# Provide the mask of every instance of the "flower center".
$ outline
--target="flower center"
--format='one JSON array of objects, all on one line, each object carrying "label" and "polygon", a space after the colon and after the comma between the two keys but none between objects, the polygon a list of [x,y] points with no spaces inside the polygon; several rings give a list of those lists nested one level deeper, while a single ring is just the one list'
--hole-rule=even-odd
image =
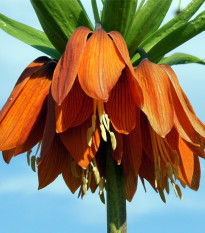
[{"label": "flower center", "polygon": [[98,113],[99,122],[100,124],[100,129],[102,138],[106,143],[107,141],[107,132],[110,136],[110,138],[113,151],[114,150],[116,149],[117,143],[116,138],[113,132],[110,131],[110,120],[108,116],[105,112],[104,106],[104,102],[96,100],[93,100],[93,109],[92,122],[92,126],[88,129],[87,134],[87,142],[90,147],[91,147],[92,143],[92,136],[96,128],[96,120],[97,116],[96,114]]},{"label": "flower center", "polygon": [[178,180],[179,176],[179,169],[178,171],[179,163],[179,156],[176,150],[173,150],[171,146],[169,144],[166,139],[163,138],[156,134],[150,125],[150,133],[153,152],[154,159],[155,179],[155,188],[158,190],[161,197],[164,202],[166,202],[165,197],[163,192],[164,188],[169,195],[169,178],[171,182],[177,198],[179,195],[180,199],[183,199],[182,194],[180,188],[175,182]]}]

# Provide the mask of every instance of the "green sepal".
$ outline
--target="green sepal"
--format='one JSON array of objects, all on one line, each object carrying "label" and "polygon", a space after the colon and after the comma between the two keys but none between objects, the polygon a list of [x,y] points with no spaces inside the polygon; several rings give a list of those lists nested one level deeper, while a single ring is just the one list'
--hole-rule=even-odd
[{"label": "green sepal", "polygon": [[48,39],[44,32],[41,31],[11,19],[0,13],[0,28],[7,33],[12,36],[18,39],[48,55],[54,58],[58,59],[60,56],[59,52],[55,49]]},{"label": "green sepal", "polygon": [[76,28],[80,26],[84,26],[89,28],[93,31],[93,27],[85,11],[80,3],[76,0],[71,0],[67,1],[63,0],[31,0],[31,2],[37,15],[43,29],[46,34],[51,42],[58,51],[62,54],[64,51],[68,40]]},{"label": "green sepal", "polygon": [[146,3],[135,17],[132,23],[124,37],[126,41],[131,57],[132,56],[142,40],[153,32],[157,30],[161,24],[171,4],[172,0],[166,0],[160,1],[162,0],[158,0],[152,1],[154,0],[148,0]]},{"label": "green sepal", "polygon": [[[176,16],[171,20],[159,29],[153,33],[147,38],[140,43],[139,47],[141,47],[148,53],[151,49],[153,47],[163,39],[173,32],[175,30],[176,30],[187,23],[189,19],[193,16],[204,2],[205,0],[192,0],[192,2],[184,8],[181,12],[181,13]],[[132,59],[132,61],[135,65],[138,63],[138,59],[140,58],[139,54],[135,54]]]},{"label": "green sepal", "polygon": [[117,31],[121,33],[124,36],[126,30],[133,18],[134,17],[137,5],[137,0],[118,0],[120,1],[112,0],[105,0],[104,3],[101,20],[102,20],[102,28],[108,32],[113,31]]},{"label": "green sepal", "polygon": [[164,56],[164,55],[172,50],[200,33],[205,30],[205,11],[201,12],[196,18],[182,26],[176,30],[175,30],[162,40],[157,43],[148,53],[148,57],[151,61],[155,61],[156,62]]},{"label": "green sepal", "polygon": [[195,56],[189,55],[191,54],[181,53],[174,53],[174,54],[168,57],[165,57],[161,59],[158,63],[161,64],[165,63],[166,64],[170,65],[170,66],[174,65],[181,64],[196,63],[205,65],[205,61]]}]

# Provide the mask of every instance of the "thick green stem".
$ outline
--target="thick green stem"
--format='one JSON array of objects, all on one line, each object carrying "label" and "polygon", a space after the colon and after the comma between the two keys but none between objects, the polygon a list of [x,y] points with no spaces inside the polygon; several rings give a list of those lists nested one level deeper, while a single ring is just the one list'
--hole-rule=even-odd
[{"label": "thick green stem", "polygon": [[111,151],[111,147],[110,143],[107,143],[106,156],[106,180],[107,180],[106,184],[107,200],[107,233],[127,233],[126,209],[126,204],[125,183],[125,179],[123,170],[121,165],[117,165],[116,161],[113,159]]},{"label": "thick green stem", "polygon": [[91,0],[93,12],[95,21],[95,23],[100,22],[100,18],[97,6],[96,0]]}]

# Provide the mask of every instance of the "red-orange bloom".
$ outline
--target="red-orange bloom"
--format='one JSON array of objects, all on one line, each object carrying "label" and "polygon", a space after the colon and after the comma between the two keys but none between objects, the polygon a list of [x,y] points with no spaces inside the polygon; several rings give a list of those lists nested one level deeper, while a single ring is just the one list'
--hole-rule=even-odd
[{"label": "red-orange bloom", "polygon": [[51,60],[46,57],[40,57],[31,63],[24,71],[21,75],[16,84],[12,92],[3,108],[0,113],[0,151],[3,151],[3,155],[6,162],[8,163],[13,156],[18,154],[23,153],[29,150],[34,146],[42,139],[45,122],[46,114],[46,110],[47,98],[49,91],[51,83],[52,76],[57,62]]},{"label": "red-orange bloom", "polygon": [[181,88],[174,72],[168,65],[156,65],[145,59],[134,69],[131,63],[127,46],[122,36],[117,32],[106,33],[102,28],[94,32],[84,27],[80,27],[73,34],[68,42],[64,53],[55,68],[56,62],[44,58],[38,59],[29,66],[22,75],[12,93],[12,101],[8,100],[1,112],[0,128],[3,133],[0,137],[0,148],[3,152],[4,158],[8,163],[12,156],[28,150],[42,139],[40,161],[38,165],[39,188],[43,188],[55,180],[60,173],[73,194],[80,186],[79,194],[83,196],[89,188],[94,192],[98,186],[102,195],[106,178],[105,159],[105,145],[110,139],[112,147],[112,155],[118,164],[122,164],[125,174],[126,196],[130,202],[137,188],[138,175],[144,185],[144,179],[148,180],[165,202],[164,189],[169,193],[169,179],[172,184],[177,195],[181,196],[181,191],[178,185],[177,180],[184,186],[188,186],[194,190],[198,189],[200,177],[200,166],[198,156],[204,157],[205,137],[205,127],[197,117],[188,99]]}]

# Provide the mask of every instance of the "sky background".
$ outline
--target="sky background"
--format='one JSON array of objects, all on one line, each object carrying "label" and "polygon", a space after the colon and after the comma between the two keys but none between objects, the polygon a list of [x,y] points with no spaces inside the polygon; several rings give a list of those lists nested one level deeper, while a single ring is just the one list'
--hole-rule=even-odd
[{"label": "sky background", "polygon": [[[77,192],[73,196],[64,183],[62,177],[58,177],[52,184],[40,191],[37,190],[38,184],[37,174],[28,167],[25,155],[19,155],[11,161],[10,165],[7,165],[0,155],[0,232],[5,233],[71,233],[78,233],[82,232],[97,233],[102,233],[106,232],[106,206],[101,203],[97,193],[93,194],[89,193],[83,200],[77,198]],[[163,203],[158,195],[147,185],[147,193],[145,193],[139,181],[138,189],[132,202],[127,204],[128,228],[128,233],[169,233],[173,232],[200,233],[204,232],[205,202],[205,161],[201,161],[202,172],[200,189],[196,192],[188,189],[182,189],[184,199],[181,201],[176,198],[172,189],[170,195],[166,196],[167,204]],[[43,54],[35,49],[12,37],[0,30],[0,108],[2,108],[21,73],[31,61]],[[194,64],[173,66],[182,87],[189,98],[199,118],[205,123],[205,114],[204,105],[205,93],[204,89],[205,85],[205,66]],[[0,0],[0,12],[7,16],[36,28],[41,29],[34,11],[28,0],[10,0],[4,1]],[[186,52],[204,59],[205,57],[205,33],[203,32],[192,40],[177,48],[174,52]],[[172,6],[165,21],[173,17],[174,11],[178,4],[178,0],[173,0]],[[90,18],[94,21],[89,0],[84,0],[83,3]],[[187,0],[182,0],[182,8],[191,1]],[[205,10],[205,4],[201,7],[200,11]]]}]

